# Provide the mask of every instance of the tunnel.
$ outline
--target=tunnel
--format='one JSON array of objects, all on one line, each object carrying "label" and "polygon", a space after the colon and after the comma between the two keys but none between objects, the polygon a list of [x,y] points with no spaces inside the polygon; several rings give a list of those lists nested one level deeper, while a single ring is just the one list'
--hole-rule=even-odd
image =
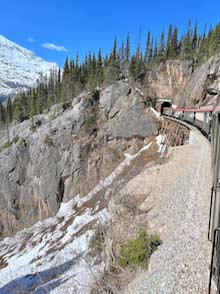
[{"label": "tunnel", "polygon": [[165,101],[161,103],[160,113],[163,114],[163,110],[164,108],[171,107],[171,105],[172,107],[171,102],[167,101]]}]

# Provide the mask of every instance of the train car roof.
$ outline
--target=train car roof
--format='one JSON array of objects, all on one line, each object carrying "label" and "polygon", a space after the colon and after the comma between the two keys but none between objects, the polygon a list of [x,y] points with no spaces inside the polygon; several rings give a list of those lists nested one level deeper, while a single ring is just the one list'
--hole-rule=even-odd
[{"label": "train car roof", "polygon": [[[182,108],[184,107],[180,108],[172,108],[172,111],[177,112],[183,111],[186,112],[199,112],[203,113],[208,112],[213,112],[215,109],[215,112],[220,112],[220,107],[206,106],[202,106],[204,107],[196,108]],[[169,107],[165,107],[164,109],[170,109]]]}]

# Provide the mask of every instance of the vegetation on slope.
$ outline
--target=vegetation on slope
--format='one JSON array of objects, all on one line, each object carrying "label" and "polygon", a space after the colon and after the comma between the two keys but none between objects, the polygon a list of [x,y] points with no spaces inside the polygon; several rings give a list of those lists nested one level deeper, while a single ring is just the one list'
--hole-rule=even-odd
[{"label": "vegetation on slope", "polygon": [[179,35],[177,27],[170,25],[167,36],[166,36],[164,30],[161,34],[160,40],[155,39],[149,31],[146,42],[146,48],[142,51],[139,40],[135,54],[131,54],[129,34],[125,42],[118,46],[116,37],[111,52],[104,57],[100,49],[97,55],[88,53],[82,62],[79,62],[79,55],[77,54],[76,58],[71,60],[66,59],[63,71],[59,70],[51,70],[50,77],[41,77],[38,81],[37,86],[32,88],[28,91],[17,95],[13,103],[8,99],[6,107],[0,103],[0,128],[5,127],[13,120],[22,121],[42,112],[55,104],[60,102],[65,103],[78,95],[81,91],[86,90],[91,92],[97,87],[103,87],[117,80],[130,77],[143,83],[147,83],[145,78],[148,71],[156,64],[171,59],[176,59],[186,61],[192,61],[193,65],[195,66],[204,62],[210,57],[220,52],[220,22],[206,33],[206,26],[202,34],[198,33],[198,27],[197,22],[192,29],[191,20],[186,31],[181,37]]},{"label": "vegetation on slope", "polygon": [[140,267],[146,269],[148,266],[150,256],[157,248],[161,243],[160,237],[156,235],[152,235],[148,236],[146,232],[143,230],[141,230],[137,238],[129,241],[125,244],[122,247],[120,253],[119,261],[119,265],[123,268],[124,268],[128,267],[132,269],[136,269]]}]

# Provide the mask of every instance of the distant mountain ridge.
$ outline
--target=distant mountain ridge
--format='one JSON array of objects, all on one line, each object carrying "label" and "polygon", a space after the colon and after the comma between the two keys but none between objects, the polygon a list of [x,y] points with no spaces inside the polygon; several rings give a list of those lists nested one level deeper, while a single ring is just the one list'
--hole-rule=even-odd
[{"label": "distant mountain ridge", "polygon": [[52,68],[58,68],[58,65],[55,63],[48,62],[37,56],[31,51],[15,43],[0,35],[0,96],[0,100],[5,100],[7,96],[11,95],[13,96],[20,92],[32,87],[39,77],[41,72],[47,75]]}]

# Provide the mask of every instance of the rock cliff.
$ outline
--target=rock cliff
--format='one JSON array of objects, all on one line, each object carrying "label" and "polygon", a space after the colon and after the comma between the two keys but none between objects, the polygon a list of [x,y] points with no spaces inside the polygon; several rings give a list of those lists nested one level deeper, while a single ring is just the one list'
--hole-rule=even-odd
[{"label": "rock cliff", "polygon": [[125,158],[124,152],[135,153],[149,140],[158,133],[160,122],[154,113],[147,106],[141,91],[131,89],[127,82],[121,81],[101,90],[97,90],[94,94],[83,93],[70,103],[56,105],[44,113],[22,123],[12,125],[9,130],[10,147],[4,149],[7,138],[5,130],[0,131],[1,150],[0,155],[0,232],[2,236],[13,234],[17,231],[47,217],[55,214],[59,209],[61,202],[69,200],[79,194],[81,198],[90,191],[102,180],[108,176]]},{"label": "rock cliff", "polygon": [[220,89],[220,59],[218,56],[214,56],[205,63],[201,65],[196,65],[192,63],[174,60],[171,60],[154,67],[148,74],[148,96],[155,97],[166,99],[171,99],[174,104],[182,106],[193,106],[209,105],[215,104],[218,92]]},{"label": "rock cliff", "polygon": [[192,64],[188,62],[183,62],[175,60],[170,60],[159,65],[154,67],[148,74],[148,96],[166,99],[171,99],[175,104],[179,104],[181,101],[182,96],[183,98],[187,87],[192,75],[193,69]]}]

